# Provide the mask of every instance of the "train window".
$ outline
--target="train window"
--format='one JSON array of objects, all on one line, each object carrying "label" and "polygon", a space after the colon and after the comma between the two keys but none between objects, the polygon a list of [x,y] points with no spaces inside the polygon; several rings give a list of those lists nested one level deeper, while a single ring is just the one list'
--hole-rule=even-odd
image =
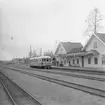
[{"label": "train window", "polygon": [[46,59],[42,59],[42,61],[46,61]]},{"label": "train window", "polygon": [[48,57],[47,60],[48,61],[49,61]]}]

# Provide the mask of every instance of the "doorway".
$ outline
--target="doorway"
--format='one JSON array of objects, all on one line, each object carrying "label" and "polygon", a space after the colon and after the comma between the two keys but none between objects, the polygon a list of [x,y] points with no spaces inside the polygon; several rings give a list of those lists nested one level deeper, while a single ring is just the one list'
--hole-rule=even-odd
[{"label": "doorway", "polygon": [[82,67],[84,67],[84,56],[80,57],[82,58]]}]

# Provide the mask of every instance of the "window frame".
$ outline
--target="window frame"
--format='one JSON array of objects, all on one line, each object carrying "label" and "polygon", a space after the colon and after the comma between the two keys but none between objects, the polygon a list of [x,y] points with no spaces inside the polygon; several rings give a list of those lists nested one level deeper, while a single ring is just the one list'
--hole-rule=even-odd
[{"label": "window frame", "polygon": [[73,64],[75,64],[75,59],[73,59]]},{"label": "window frame", "polygon": [[98,58],[96,57],[94,57],[94,64],[98,64]]},{"label": "window frame", "polygon": [[77,64],[79,64],[79,58],[77,58]]}]

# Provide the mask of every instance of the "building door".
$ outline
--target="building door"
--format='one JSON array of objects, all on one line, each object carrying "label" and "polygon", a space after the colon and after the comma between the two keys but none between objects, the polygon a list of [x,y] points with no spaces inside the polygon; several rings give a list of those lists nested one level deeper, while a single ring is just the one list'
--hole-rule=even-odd
[{"label": "building door", "polygon": [[82,67],[84,67],[84,56],[80,57],[82,58]]}]

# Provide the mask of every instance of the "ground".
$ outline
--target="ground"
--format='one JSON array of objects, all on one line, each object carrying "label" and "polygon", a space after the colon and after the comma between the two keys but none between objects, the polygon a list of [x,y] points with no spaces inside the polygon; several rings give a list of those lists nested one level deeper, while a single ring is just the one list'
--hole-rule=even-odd
[{"label": "ground", "polygon": [[44,104],[42,105],[105,105],[105,99],[103,98],[102,98],[88,94],[89,93],[85,93],[78,90],[73,89],[66,87],[56,84],[42,80],[41,80],[37,78],[33,77],[23,74],[21,74],[21,73],[9,70],[4,70],[2,71],[6,73],[4,74],[9,74],[7,75],[18,84],[22,86],[24,88],[39,100]]}]

